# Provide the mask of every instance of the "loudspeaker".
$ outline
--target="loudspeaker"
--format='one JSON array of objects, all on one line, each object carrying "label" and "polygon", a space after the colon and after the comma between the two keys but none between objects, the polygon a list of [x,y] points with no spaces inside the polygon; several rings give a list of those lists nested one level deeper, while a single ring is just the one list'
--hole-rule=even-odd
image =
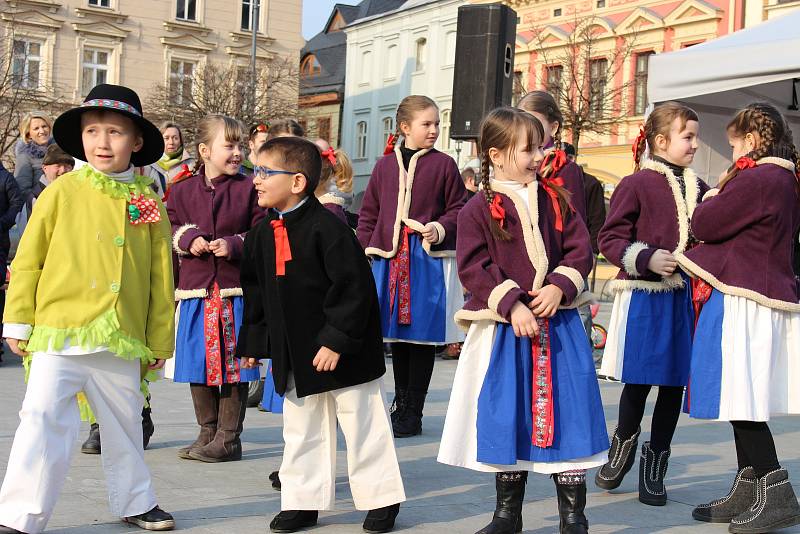
[{"label": "loudspeaker", "polygon": [[491,110],[502,105],[510,105],[514,78],[513,71],[517,16],[515,11],[502,4],[466,5],[459,7],[458,12],[450,138],[458,140],[469,140],[478,138],[481,119]]}]

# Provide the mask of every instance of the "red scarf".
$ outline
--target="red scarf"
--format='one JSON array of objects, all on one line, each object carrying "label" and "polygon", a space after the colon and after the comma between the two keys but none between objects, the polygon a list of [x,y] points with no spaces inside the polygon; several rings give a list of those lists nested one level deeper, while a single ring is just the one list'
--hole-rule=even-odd
[{"label": "red scarf", "polygon": [[400,238],[401,238],[400,246],[396,255],[390,261],[389,283],[390,301],[390,317],[394,309],[396,300],[397,300],[399,305],[398,312],[398,324],[403,325],[411,325],[410,272],[410,257],[409,236],[415,232],[407,227],[403,227]]},{"label": "red scarf", "polygon": [[549,326],[549,320],[544,318],[537,318],[539,333],[531,339],[533,368],[532,385],[532,444],[542,449],[553,446],[554,430],[554,414],[551,352]]},{"label": "red scarf", "polygon": [[275,254],[276,260],[276,276],[285,276],[285,264],[292,259],[291,249],[285,224],[283,219],[269,221],[274,231]]},{"label": "red scarf", "polygon": [[206,353],[206,383],[210,386],[217,386],[223,384],[222,369],[222,360],[224,355],[225,363],[225,370],[224,383],[238,383],[240,375],[239,359],[235,357],[236,343],[236,336],[232,304],[230,300],[221,298],[218,284],[215,282],[211,294],[204,301],[204,322]]}]

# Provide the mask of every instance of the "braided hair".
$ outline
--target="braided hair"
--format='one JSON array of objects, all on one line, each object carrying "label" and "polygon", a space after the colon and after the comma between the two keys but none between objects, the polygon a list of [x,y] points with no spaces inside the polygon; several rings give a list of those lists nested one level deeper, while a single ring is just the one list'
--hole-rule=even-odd
[{"label": "braided hair", "polygon": [[656,137],[660,134],[669,140],[671,125],[676,118],[681,120],[681,132],[686,128],[686,124],[690,121],[699,121],[698,116],[694,110],[678,102],[670,101],[660,105],[651,112],[633,146],[635,172],[640,171],[640,161],[649,145],[651,155],[654,146]]},{"label": "braided hair", "polygon": [[[772,104],[757,102],[749,105],[737,113],[727,126],[727,132],[732,137],[743,137],[748,134],[755,134],[756,140],[756,147],[744,156],[756,161],[768,156],[786,157],[788,159],[793,159],[797,166],[797,151],[794,145],[791,132],[785,120],[779,111]],[[737,166],[733,165],[726,176],[722,178],[719,184],[720,189],[741,171]]]},{"label": "braided hair", "polygon": [[422,95],[408,95],[400,103],[396,112],[394,140],[392,148],[397,144],[402,133],[400,124],[405,122],[409,127],[416,113],[426,110],[432,107],[438,109],[437,104],[429,97]]}]

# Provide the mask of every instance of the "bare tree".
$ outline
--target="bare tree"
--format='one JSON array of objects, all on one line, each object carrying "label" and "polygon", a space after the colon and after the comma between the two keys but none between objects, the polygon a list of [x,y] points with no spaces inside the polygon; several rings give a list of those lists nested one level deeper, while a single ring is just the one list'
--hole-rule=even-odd
[{"label": "bare tree", "polygon": [[182,125],[188,138],[193,139],[197,123],[207,115],[217,113],[227,115],[238,119],[247,126],[262,121],[268,121],[278,118],[295,116],[297,112],[299,67],[293,58],[281,57],[272,60],[257,72],[257,79],[253,80],[253,73],[249,66],[208,62],[198,67],[191,73],[172,77],[169,84],[156,84],[145,101],[151,117],[158,119],[175,121]]},{"label": "bare tree", "polygon": [[[564,116],[564,128],[571,133],[571,141],[577,151],[582,133],[589,132],[600,135],[612,133],[633,114],[631,98],[635,78],[623,82],[623,73],[636,46],[637,36],[635,29],[623,35],[611,31],[603,19],[593,16],[575,17],[565,29],[548,26],[535,27],[533,44],[537,57],[537,63],[544,66],[543,84],[556,98]],[[554,40],[553,32],[559,33]]]}]

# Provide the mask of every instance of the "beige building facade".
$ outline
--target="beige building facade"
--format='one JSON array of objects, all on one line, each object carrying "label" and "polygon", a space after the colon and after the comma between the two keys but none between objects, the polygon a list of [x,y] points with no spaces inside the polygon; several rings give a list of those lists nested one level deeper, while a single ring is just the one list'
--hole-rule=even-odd
[{"label": "beige building facade", "polygon": [[[251,2],[260,0],[0,0],[0,21],[5,41],[3,49],[11,51],[13,73],[17,82],[31,88],[54,93],[66,101],[79,102],[96,83],[122,84],[133,88],[144,99],[156,85],[167,85],[174,95],[189,89],[191,75],[207,61],[248,68],[251,62]],[[302,0],[261,0],[257,39],[257,58],[266,61],[283,57],[297,61],[304,41],[301,35]]]}]

